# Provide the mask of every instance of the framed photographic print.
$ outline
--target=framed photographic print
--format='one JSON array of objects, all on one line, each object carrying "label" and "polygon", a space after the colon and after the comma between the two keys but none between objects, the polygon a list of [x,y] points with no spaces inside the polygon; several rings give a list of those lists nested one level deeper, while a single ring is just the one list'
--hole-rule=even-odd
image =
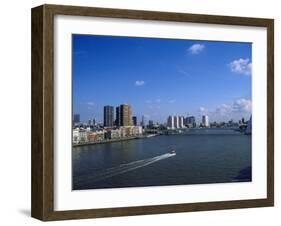
[{"label": "framed photographic print", "polygon": [[54,220],[89,218],[242,208],[273,206],[274,202],[274,44],[274,23],[273,19],[250,18],[114,9],[51,5],[43,5],[32,9],[32,216],[45,221]]}]

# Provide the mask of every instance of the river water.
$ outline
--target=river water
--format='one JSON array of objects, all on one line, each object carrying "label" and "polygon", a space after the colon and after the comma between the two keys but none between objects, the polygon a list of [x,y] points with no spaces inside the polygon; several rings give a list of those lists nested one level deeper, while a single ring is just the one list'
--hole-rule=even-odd
[{"label": "river water", "polygon": [[[110,188],[172,185],[217,183],[238,182],[251,181],[251,137],[229,129],[191,129],[185,133],[170,135],[163,135],[144,139],[140,139],[111,143],[74,147],[72,151],[72,182],[74,190],[87,189]],[[170,153],[174,149],[177,153]]]}]

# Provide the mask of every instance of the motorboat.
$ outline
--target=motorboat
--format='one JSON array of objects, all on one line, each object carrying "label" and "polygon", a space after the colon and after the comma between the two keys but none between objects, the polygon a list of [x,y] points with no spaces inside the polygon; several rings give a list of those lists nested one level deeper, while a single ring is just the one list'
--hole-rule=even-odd
[{"label": "motorboat", "polygon": [[153,137],[158,135],[157,134],[150,134],[145,137],[149,138]]},{"label": "motorboat", "polygon": [[170,154],[176,154],[176,152],[177,151],[174,150],[170,151]]}]

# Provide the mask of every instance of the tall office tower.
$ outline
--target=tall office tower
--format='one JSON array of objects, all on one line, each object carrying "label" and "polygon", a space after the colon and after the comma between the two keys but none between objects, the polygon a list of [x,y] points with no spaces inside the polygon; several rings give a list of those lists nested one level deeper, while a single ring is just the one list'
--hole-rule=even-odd
[{"label": "tall office tower", "polygon": [[179,128],[184,128],[184,117],[182,116],[177,117],[179,118]]},{"label": "tall office tower", "polygon": [[94,126],[96,125],[96,121],[95,118],[93,118],[92,123],[93,127]]},{"label": "tall office tower", "polygon": [[173,116],[169,116],[167,120],[167,127],[173,129],[174,129],[174,118],[173,120],[174,117]]},{"label": "tall office tower", "polygon": [[133,122],[132,124],[132,110],[130,105],[126,104],[122,104],[121,106],[120,104],[120,122],[121,126],[132,126]]},{"label": "tall office tower", "polygon": [[133,125],[136,126],[137,126],[137,117],[135,116],[132,117]]},{"label": "tall office tower", "polygon": [[80,123],[80,114],[74,114],[73,117],[73,124]]},{"label": "tall office tower", "polygon": [[91,126],[92,124],[92,120],[90,118],[88,121],[88,126]]},{"label": "tall office tower", "polygon": [[104,106],[104,127],[113,127],[114,113],[114,107],[112,106]]},{"label": "tall office tower", "polygon": [[174,123],[174,127],[177,128],[179,128],[179,117],[177,116],[173,116]]},{"label": "tall office tower", "polygon": [[144,115],[142,115],[141,126],[144,127],[145,127],[145,119]]},{"label": "tall office tower", "polygon": [[203,115],[202,118],[202,125],[205,127],[209,127],[209,119],[207,115]]},{"label": "tall office tower", "polygon": [[117,107],[116,108],[116,114],[115,125],[117,126],[121,126],[121,121],[120,110],[120,106],[119,106]]}]

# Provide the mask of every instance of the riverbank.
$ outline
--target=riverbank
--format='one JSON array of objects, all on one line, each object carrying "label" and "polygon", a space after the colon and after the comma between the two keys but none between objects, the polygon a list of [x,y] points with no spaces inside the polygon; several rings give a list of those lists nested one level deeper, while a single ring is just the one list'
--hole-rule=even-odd
[{"label": "riverbank", "polygon": [[[76,147],[88,145],[92,145],[101,144],[112,143],[126,141],[130,140],[139,139],[150,138],[154,136],[146,135],[141,135],[143,136],[129,137],[122,138],[116,139],[109,139],[100,141],[92,142],[88,142],[77,144],[72,144],[72,147]],[[157,136],[156,134],[155,136]]]}]

